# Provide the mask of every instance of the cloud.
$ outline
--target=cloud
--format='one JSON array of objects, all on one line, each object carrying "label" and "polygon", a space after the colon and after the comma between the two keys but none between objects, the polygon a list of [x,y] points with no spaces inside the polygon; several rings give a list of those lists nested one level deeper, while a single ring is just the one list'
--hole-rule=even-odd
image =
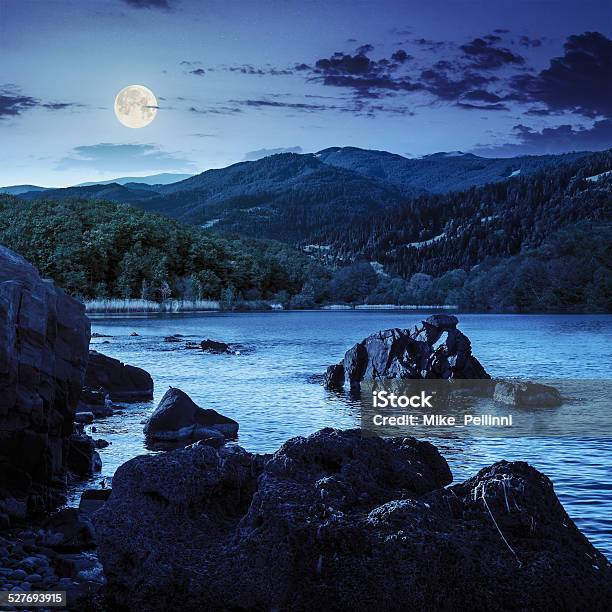
[{"label": "cloud", "polygon": [[546,153],[555,154],[573,151],[580,151],[603,150],[610,148],[612,144],[612,119],[596,121],[591,127],[574,127],[568,124],[550,128],[544,128],[539,131],[520,124],[513,127],[518,140],[517,142],[493,146],[478,145],[472,152],[480,155],[496,157]]},{"label": "cloud", "polygon": [[64,170],[76,168],[92,168],[101,173],[108,171],[117,171],[126,172],[141,171],[180,170],[195,171],[196,167],[193,162],[170,153],[165,152],[154,145],[148,144],[122,144],[100,143],[93,145],[85,145],[74,148],[69,156],[65,157],[59,161],[56,167],[57,170]]},{"label": "cloud", "polygon": [[303,150],[301,146],[293,146],[295,147],[279,148],[275,148],[269,149],[263,148],[258,150],[252,151],[245,153],[244,161],[253,161],[272,155],[283,153],[302,153]]},{"label": "cloud", "polygon": [[123,0],[123,2],[133,8],[140,9],[161,9],[168,10],[171,8],[169,0]]},{"label": "cloud", "polygon": [[234,106],[233,107],[221,105],[218,106],[212,106],[201,108],[191,106],[188,110],[192,113],[206,115],[206,114],[221,115],[230,115],[239,113],[243,110]]},{"label": "cloud", "polygon": [[542,39],[539,38],[535,39],[531,38],[527,36],[521,36],[519,39],[519,44],[525,47],[538,47],[542,46]]},{"label": "cloud", "polygon": [[414,58],[405,51],[406,50],[400,49],[399,49],[392,54],[391,59],[396,61],[400,63],[403,63],[410,59]]},{"label": "cloud", "polygon": [[0,119],[4,118],[17,116],[30,109],[39,106],[40,101],[32,97],[4,91],[0,93]]},{"label": "cloud", "polygon": [[188,72],[191,74],[198,76],[205,76],[206,73],[204,69],[200,68],[197,68],[190,71]]},{"label": "cloud", "polygon": [[463,52],[464,56],[470,60],[472,66],[482,69],[487,70],[497,69],[507,65],[524,65],[526,59],[506,48],[495,46],[495,43],[501,40],[499,36],[488,35],[483,38],[475,38],[471,42],[460,47]]},{"label": "cloud", "polygon": [[245,100],[231,100],[230,103],[237,104],[249,107],[253,107],[260,108],[264,107],[283,108],[306,111],[318,111],[330,109],[328,106],[319,104],[299,103],[286,102],[274,100],[258,99],[247,99]]},{"label": "cloud", "polygon": [[43,108],[47,110],[55,111],[84,106],[81,104],[70,102],[44,102],[37,98],[22,94],[18,89],[13,86],[8,85],[0,90],[0,120],[6,118],[19,116],[26,111],[37,108]]},{"label": "cloud", "polygon": [[570,36],[564,46],[564,55],[552,59],[548,67],[536,75],[519,75],[512,80],[513,98],[519,101],[543,103],[548,109],[577,112],[590,117],[605,116],[612,117],[612,40],[597,32],[586,32],[582,34]]}]

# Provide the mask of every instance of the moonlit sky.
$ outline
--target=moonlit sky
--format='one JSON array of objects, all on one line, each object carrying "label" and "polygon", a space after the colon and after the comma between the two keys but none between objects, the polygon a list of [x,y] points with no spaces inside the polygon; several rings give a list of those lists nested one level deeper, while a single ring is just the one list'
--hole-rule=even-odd
[{"label": "moonlit sky", "polygon": [[[282,150],[313,152],[329,146],[352,146],[389,150],[409,157],[440,151],[461,150],[494,157],[612,147],[612,4],[608,1],[446,1],[232,0],[198,2],[187,0],[0,0],[0,185],[28,184],[64,186],[85,181],[164,172],[198,172]],[[113,104],[116,93],[128,84],[144,84],[155,93],[160,107],[155,120],[144,129],[127,129],[114,117]]]}]

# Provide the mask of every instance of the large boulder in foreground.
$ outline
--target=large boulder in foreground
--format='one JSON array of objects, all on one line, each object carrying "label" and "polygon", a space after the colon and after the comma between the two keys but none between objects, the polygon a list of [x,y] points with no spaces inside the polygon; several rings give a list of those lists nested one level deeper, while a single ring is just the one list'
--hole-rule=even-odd
[{"label": "large boulder in foreground", "polygon": [[346,381],[352,389],[359,389],[361,380],[395,379],[489,379],[490,377],[478,360],[472,354],[470,340],[456,328],[458,320],[454,315],[438,314],[429,317],[411,329],[389,329],[375,333],[356,344],[346,352],[343,361],[328,368],[325,377],[325,386],[330,389],[342,389]]},{"label": "large boulder in foreground", "polygon": [[34,511],[47,510],[62,501],[66,483],[66,468],[75,411],[80,394],[88,356],[90,325],[83,305],[54,286],[51,281],[41,279],[36,269],[20,256],[0,245],[0,514],[21,518]]},{"label": "large boulder in foreground", "polygon": [[178,441],[188,439],[202,440],[209,439],[213,442],[219,442],[223,443],[226,437],[232,438],[236,436],[238,431],[238,423],[232,419],[221,414],[212,409],[204,409],[195,404],[188,395],[179,389],[170,387],[161,400],[157,408],[147,421],[144,427],[144,433],[149,439]]},{"label": "large boulder in foreground", "polygon": [[445,489],[452,478],[447,464],[433,445],[410,438],[385,439],[361,436],[361,432],[324,429],[306,438],[289,439],[272,457],[251,454],[238,447],[214,448],[198,445],[163,454],[136,457],[119,468],[114,477],[112,494],[94,517],[99,556],[108,580],[108,598],[130,609],[151,612],[166,610],[401,610],[606,609],[612,594],[611,569],[602,555],[580,533],[559,502],[548,479],[527,464],[501,462],[486,468],[467,482]]},{"label": "large boulder in foreground", "polygon": [[85,379],[86,393],[90,390],[100,390],[109,395],[110,400],[118,402],[130,402],[147,401],[153,399],[153,381],[149,373],[143,369],[124,363],[90,349]]}]

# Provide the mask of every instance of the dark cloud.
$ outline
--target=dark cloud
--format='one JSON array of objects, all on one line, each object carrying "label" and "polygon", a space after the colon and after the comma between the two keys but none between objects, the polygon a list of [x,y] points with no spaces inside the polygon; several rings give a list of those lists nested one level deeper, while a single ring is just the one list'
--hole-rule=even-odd
[{"label": "dark cloud", "polygon": [[369,53],[374,50],[374,46],[370,44],[365,44],[357,48],[356,53],[359,55],[365,55]]},{"label": "dark cloud", "polygon": [[219,115],[229,115],[241,113],[243,110],[234,106],[226,106],[220,105],[212,107],[199,108],[192,106],[188,109],[191,113],[204,115],[208,114]]},{"label": "dark cloud", "polygon": [[249,107],[261,108],[265,107],[290,109],[306,111],[317,111],[326,110],[330,107],[324,105],[316,104],[301,103],[277,101],[278,100],[254,99],[249,99],[245,100],[233,100],[229,102]]},{"label": "dark cloud", "polygon": [[509,30],[507,29],[501,29],[499,28],[492,31],[496,34],[504,34],[509,33]]},{"label": "dark cloud", "polygon": [[206,72],[203,68],[195,68],[197,69],[190,70],[189,73],[198,76],[205,76]]},{"label": "dark cloud", "polygon": [[497,78],[489,75],[484,75],[474,72],[466,71],[457,78],[453,78],[454,75],[449,75],[449,69],[443,63],[439,63],[432,69],[425,70],[421,73],[421,77],[425,90],[441,100],[446,101],[456,101],[463,96],[475,91],[481,91],[484,86],[497,80]]},{"label": "dark cloud", "polygon": [[70,155],[60,160],[57,165],[57,170],[63,170],[77,168],[93,168],[100,172],[111,171],[138,171],[183,170],[193,171],[197,169],[193,162],[176,155],[165,152],[152,144],[124,144],[100,143],[93,145],[85,145],[74,148]]},{"label": "dark cloud", "polygon": [[30,109],[39,106],[39,100],[32,97],[9,92],[0,92],[0,119],[4,118],[17,116]]},{"label": "dark cloud", "polygon": [[399,49],[392,54],[391,59],[400,63],[403,63],[410,59],[412,59],[412,56],[408,54],[405,50],[401,49]]},{"label": "dark cloud", "polygon": [[260,76],[265,75],[280,76],[293,74],[293,71],[289,69],[285,69],[270,67],[259,68],[248,64],[238,66],[231,66],[225,67],[222,69],[232,72],[238,72],[242,74],[253,75],[258,75]]},{"label": "dark cloud", "polygon": [[490,35],[483,38],[475,38],[471,42],[460,47],[463,52],[465,57],[469,59],[472,65],[481,69],[489,70],[500,68],[507,65],[522,65],[526,62],[523,57],[506,48],[496,46],[495,43],[501,39],[497,36]]},{"label": "dark cloud", "polygon": [[462,98],[466,100],[481,101],[489,103],[496,103],[501,101],[501,97],[496,94],[489,92],[485,90],[474,90],[466,93]]},{"label": "dark cloud", "polygon": [[492,104],[481,104],[481,105],[464,102],[458,102],[457,106],[464,109],[471,110],[494,111],[507,111],[510,109],[505,105],[500,103]]},{"label": "dark cloud", "polygon": [[169,0],[123,0],[123,2],[133,8],[142,9],[162,9],[167,10],[171,9]]},{"label": "dark cloud", "polygon": [[514,127],[518,142],[494,146],[480,146],[475,148],[473,152],[480,155],[496,157],[546,153],[555,154],[572,151],[603,150],[610,148],[612,144],[612,120],[608,119],[595,122],[591,128],[580,127],[576,128],[568,124],[550,128],[544,128],[539,131],[520,124]]},{"label": "dark cloud", "polygon": [[587,32],[583,34],[570,36],[564,46],[564,55],[552,59],[548,68],[535,75],[521,75],[514,78],[512,84],[514,99],[521,101],[541,102],[553,110],[567,110],[593,117],[600,115],[612,117],[612,40],[597,32]]},{"label": "dark cloud", "polygon": [[0,119],[19,116],[25,111],[37,108],[43,108],[47,110],[56,111],[65,110],[71,108],[83,107],[82,104],[71,102],[44,102],[34,97],[21,94],[17,89],[12,86],[7,86],[2,90],[0,90]]},{"label": "dark cloud", "polygon": [[536,39],[528,37],[529,36],[521,36],[519,39],[519,44],[526,47],[540,47],[542,44],[542,39],[536,38]]},{"label": "dark cloud", "polygon": [[279,148],[273,148],[269,149],[263,148],[258,150],[247,152],[244,157],[244,161],[253,161],[269,156],[282,153],[302,153],[303,151],[302,146],[293,146],[295,147]]}]

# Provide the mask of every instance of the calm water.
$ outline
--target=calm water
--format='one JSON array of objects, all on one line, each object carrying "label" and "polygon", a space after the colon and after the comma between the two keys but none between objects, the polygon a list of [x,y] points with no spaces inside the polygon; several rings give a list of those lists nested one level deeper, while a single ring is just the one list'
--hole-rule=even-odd
[{"label": "calm water", "polygon": [[[102,352],[150,371],[155,383],[155,402],[126,406],[124,412],[95,423],[95,435],[113,443],[101,452],[104,476],[111,476],[119,465],[134,456],[147,452],[141,425],[170,385],[183,389],[199,406],[211,407],[241,423],[238,443],[250,451],[271,452],[290,437],[308,434],[326,426],[345,428],[359,425],[359,408],[349,400],[324,390],[316,376],[338,360],[351,345],[379,329],[411,326],[427,315],[412,312],[317,312],[242,313],[92,318],[92,331],[114,336],[107,339],[92,339],[92,346]],[[461,315],[459,328],[471,338],[474,353],[493,376],[560,379],[612,378],[612,316],[569,316]],[[570,515],[595,545],[612,558],[612,439],[530,438],[472,439],[436,441],[451,466],[455,481],[463,480],[484,466],[502,459],[527,461],[552,478],[557,493]],[[211,355],[163,342],[163,337],[177,333],[194,340],[209,338],[245,345],[240,355]]]}]

